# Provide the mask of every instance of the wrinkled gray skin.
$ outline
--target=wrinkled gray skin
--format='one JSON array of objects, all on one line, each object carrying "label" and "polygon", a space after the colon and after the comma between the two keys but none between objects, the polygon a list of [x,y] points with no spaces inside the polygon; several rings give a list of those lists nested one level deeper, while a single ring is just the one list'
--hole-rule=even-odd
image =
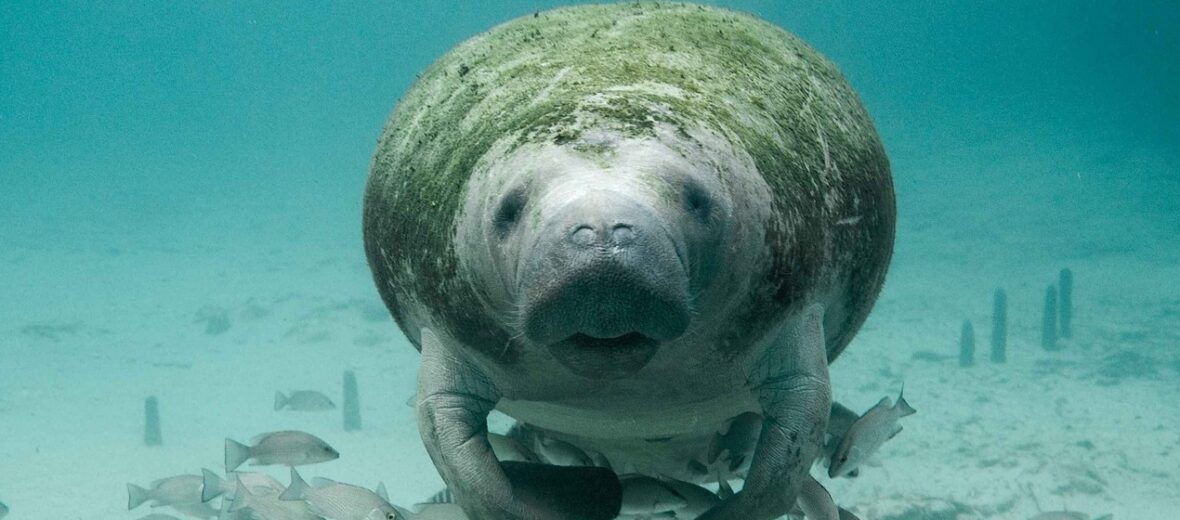
[{"label": "wrinkled gray skin", "polygon": [[741,468],[744,488],[700,516],[701,520],[777,518],[791,509],[823,440],[831,404],[827,365],[841,352],[863,322],[880,290],[893,245],[894,203],[888,163],[871,122],[851,89],[831,64],[793,36],[744,14],[691,5],[614,4],[560,9],[506,23],[457,47],[429,68],[398,105],[379,142],[365,196],[365,247],[378,289],[401,329],[421,352],[417,409],[421,436],[439,472],[469,517],[481,519],[552,519],[613,518],[600,504],[576,504],[579,490],[546,481],[565,501],[520,499],[531,495],[503,471],[487,440],[486,416],[494,408],[576,447],[605,456],[614,470],[700,481],[687,467],[734,418],[748,411],[765,417],[751,460]]}]

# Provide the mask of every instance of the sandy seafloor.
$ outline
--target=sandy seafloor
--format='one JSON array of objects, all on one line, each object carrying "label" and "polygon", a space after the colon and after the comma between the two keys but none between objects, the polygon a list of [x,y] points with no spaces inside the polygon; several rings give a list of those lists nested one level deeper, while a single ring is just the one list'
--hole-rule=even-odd
[{"label": "sandy seafloor", "polygon": [[[1053,135],[1010,135],[966,148],[949,146],[927,156],[901,143],[893,151],[901,211],[894,262],[881,298],[860,335],[832,368],[835,397],[860,412],[905,383],[906,398],[918,411],[858,479],[828,483],[838,502],[866,519],[1028,518],[1037,512],[1030,489],[1045,510],[1066,508],[1123,519],[1169,518],[1180,508],[1180,407],[1180,281],[1180,220],[1175,209],[1146,213],[1147,202],[1178,193],[1175,179],[1159,178],[1178,166],[1148,149],[1104,136],[1085,146],[1052,145]],[[127,513],[125,485],[207,468],[221,470],[223,437],[245,440],[264,431],[293,428],[318,434],[342,452],[340,460],[302,468],[302,472],[364,485],[385,481],[394,502],[405,505],[420,501],[441,487],[404,402],[414,389],[417,355],[396,329],[375,294],[359,241],[359,214],[316,212],[314,200],[264,203],[246,198],[205,210],[125,219],[119,215],[73,217],[65,210],[29,216],[0,254],[5,296],[0,302],[0,498],[12,508],[11,519],[139,518],[147,507]],[[346,434],[339,413],[283,413],[270,410],[274,390],[320,389],[339,401],[342,370],[355,369],[360,383],[364,430]],[[1045,353],[1038,345],[1043,291],[1063,266],[1075,272],[1075,332],[1061,352]],[[992,289],[1005,287],[1010,301],[1009,363],[992,366],[987,358]],[[159,396],[165,446],[142,446],[142,399]],[[957,367],[958,328],[965,318],[976,323],[980,364],[967,370]],[[209,335],[203,316],[222,311],[231,321],[226,331]],[[977,179],[951,188],[933,183],[946,170]],[[1028,184],[989,182],[996,170]],[[270,467],[268,471],[286,482],[285,469]],[[919,514],[923,510],[957,510],[954,514]]]}]

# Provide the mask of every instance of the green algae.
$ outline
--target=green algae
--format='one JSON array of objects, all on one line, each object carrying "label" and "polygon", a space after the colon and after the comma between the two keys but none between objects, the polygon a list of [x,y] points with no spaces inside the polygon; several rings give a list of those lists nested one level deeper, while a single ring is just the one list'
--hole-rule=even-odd
[{"label": "green algae", "polygon": [[[457,275],[458,265],[451,243],[466,184],[473,167],[498,143],[509,143],[507,150],[526,143],[552,142],[589,156],[610,154],[609,146],[582,141],[587,130],[608,130],[630,138],[654,138],[658,124],[670,125],[676,135],[687,136],[692,129],[710,129],[746,151],[774,194],[775,212],[819,214],[817,191],[836,184],[863,185],[862,191],[888,190],[888,164],[868,116],[836,68],[799,39],[774,26],[741,13],[689,4],[644,3],[576,6],[513,20],[464,42],[427,69],[399,103],[379,141],[366,194],[366,247],[383,295],[393,308],[404,291],[433,309],[451,308],[471,295]],[[799,250],[799,222],[771,221],[766,243],[773,249],[786,252]],[[772,269],[806,277],[808,260],[781,254]],[[770,279],[769,296],[781,301],[798,296],[798,289]],[[867,182],[849,182],[852,176],[863,176]]]}]

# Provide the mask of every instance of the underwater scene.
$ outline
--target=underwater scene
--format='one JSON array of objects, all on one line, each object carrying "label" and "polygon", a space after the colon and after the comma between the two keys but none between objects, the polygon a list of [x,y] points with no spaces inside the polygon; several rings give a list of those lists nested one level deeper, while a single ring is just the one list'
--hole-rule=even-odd
[{"label": "underwater scene", "polygon": [[1180,2],[736,0],[697,3],[413,0],[377,2],[108,2],[0,1],[0,519],[511,520],[701,519],[706,520],[1180,519]]}]

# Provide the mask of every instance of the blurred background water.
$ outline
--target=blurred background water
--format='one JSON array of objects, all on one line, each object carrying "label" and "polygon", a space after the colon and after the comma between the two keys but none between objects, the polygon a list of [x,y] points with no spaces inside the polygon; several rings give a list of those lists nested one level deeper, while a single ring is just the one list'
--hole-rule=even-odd
[{"label": "blurred background water", "polygon": [[[379,305],[359,241],[361,194],[376,139],[393,106],[418,73],[453,45],[500,22],[565,3],[533,1],[257,2],[48,2],[0,1],[0,469],[0,497],[15,518],[122,517],[122,483],[217,465],[222,435],[244,436],[277,427],[339,428],[338,421],[291,420],[268,410],[272,390],[311,386],[338,393],[341,369],[357,369],[372,420],[358,446],[378,459],[362,469],[339,467],[340,476],[413,482],[390,492],[401,499],[438,485],[403,402],[412,390],[415,355]],[[1110,431],[1107,448],[1146,456],[1154,470],[1122,458],[1135,482],[1083,493],[1043,484],[1055,501],[1134,511],[1173,511],[1180,501],[1151,491],[1176,488],[1180,422],[1171,404],[1180,395],[1180,103],[1180,4],[1169,2],[748,1],[714,2],[758,15],[803,38],[841,68],[873,116],[892,162],[900,215],[895,261],[878,310],[834,376],[838,387],[864,409],[904,377],[929,423],[907,429],[911,444],[937,446],[939,437],[991,439],[1018,426],[1031,441],[1052,444],[1081,420]],[[1079,330],[1072,353],[1056,362],[1017,353],[1011,382],[1003,372],[952,378],[920,352],[955,353],[959,322],[971,318],[985,331],[994,286],[1011,292],[1017,331],[1034,337],[1043,289],[1063,266],[1078,274]],[[1078,416],[1042,414],[1051,404],[993,400],[994,412],[949,407],[960,421],[939,422],[934,402],[977,403],[978,397],[947,397],[968,386],[986,397],[1016,382],[1068,396],[1082,393],[1155,423],[1113,423],[1112,413],[1078,403]],[[986,456],[962,451],[891,458],[884,464],[918,473],[954,470],[969,483],[996,480]],[[170,451],[151,453],[138,447],[142,397],[159,393]],[[849,484],[846,495],[862,506],[915,491],[910,478]],[[972,505],[1024,499],[1022,492],[970,485],[940,494]],[[983,516],[1028,517],[1022,503]],[[923,497],[939,497],[938,486],[927,481]],[[1078,461],[1102,459],[1078,447]],[[100,468],[118,482],[95,481]],[[1008,446],[990,456],[1015,458]]]}]

